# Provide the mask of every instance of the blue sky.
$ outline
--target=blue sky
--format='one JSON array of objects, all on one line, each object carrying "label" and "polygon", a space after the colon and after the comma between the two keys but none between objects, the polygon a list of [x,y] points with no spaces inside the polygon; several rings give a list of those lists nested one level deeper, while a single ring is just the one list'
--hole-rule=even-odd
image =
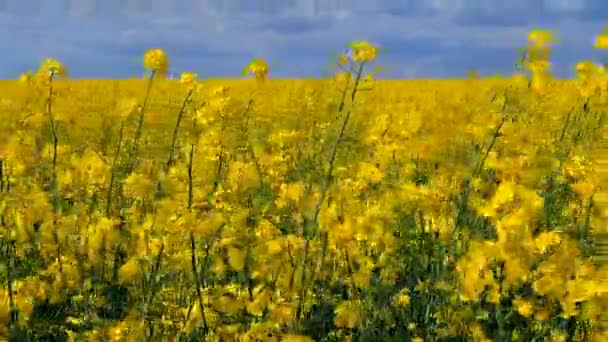
[{"label": "blue sky", "polygon": [[3,52],[0,56],[0,79],[16,78],[21,72],[35,68],[44,57],[54,57],[65,63],[73,78],[123,78],[143,75],[142,56],[147,48],[164,48],[170,58],[172,72],[195,71],[202,77],[237,76],[244,65],[254,57],[264,57],[272,63],[271,75],[278,77],[317,77],[326,74],[331,55],[336,55],[349,41],[365,39],[384,48],[378,62],[387,69],[383,76],[393,78],[414,78],[463,77],[469,69],[476,68],[483,74],[510,73],[517,55],[517,48],[525,44],[526,34],[533,27],[556,29],[562,44],[556,48],[553,59],[555,75],[562,76],[572,75],[572,65],[579,60],[608,58],[592,48],[593,37],[608,23],[608,0],[298,0],[0,0],[0,36]]}]

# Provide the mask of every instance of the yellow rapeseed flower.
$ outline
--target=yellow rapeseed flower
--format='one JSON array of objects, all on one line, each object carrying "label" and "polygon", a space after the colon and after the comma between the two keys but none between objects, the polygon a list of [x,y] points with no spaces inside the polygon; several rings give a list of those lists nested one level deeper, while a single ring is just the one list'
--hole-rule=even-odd
[{"label": "yellow rapeseed flower", "polygon": [[169,61],[167,56],[165,52],[161,49],[155,48],[157,49],[152,49],[147,51],[144,56],[144,66],[147,70],[151,70],[155,72],[160,75],[166,75],[168,71],[169,67]]},{"label": "yellow rapeseed flower", "polygon": [[550,43],[555,42],[554,33],[549,30],[543,30],[537,29],[530,32],[528,36],[528,40],[530,44],[534,47],[539,48],[543,48],[547,47]]},{"label": "yellow rapeseed flower", "polygon": [[351,79],[352,78],[352,74],[349,72],[339,72],[335,74],[334,79],[337,83],[343,84],[347,84]]},{"label": "yellow rapeseed flower", "polygon": [[151,179],[142,174],[136,173],[132,173],[125,179],[124,184],[125,193],[128,195],[138,199],[142,199],[148,195],[153,188],[154,185]]},{"label": "yellow rapeseed flower", "polygon": [[270,305],[269,310],[271,319],[281,324],[286,324],[290,322],[294,319],[295,311],[290,303],[285,302],[283,303]]},{"label": "yellow rapeseed flower", "polygon": [[61,62],[56,59],[52,58],[46,58],[41,64],[39,68],[38,75],[51,75],[61,77],[67,77],[67,70]]},{"label": "yellow rapeseed flower", "polygon": [[284,342],[312,342],[315,341],[311,338],[307,336],[301,335],[297,335],[289,334],[291,335],[286,335],[282,336],[281,341]]},{"label": "yellow rapeseed flower", "polygon": [[409,289],[406,288],[402,290],[395,297],[394,299],[396,304],[400,306],[408,306],[410,303],[411,299],[409,295]]},{"label": "yellow rapeseed flower", "polygon": [[353,61],[358,62],[368,62],[373,60],[377,57],[378,48],[370,43],[366,41],[356,41],[358,42],[351,43],[350,47],[352,51],[352,57]]},{"label": "yellow rapeseed flower", "polygon": [[608,33],[604,33],[597,36],[594,42],[594,47],[598,49],[608,49]]},{"label": "yellow rapeseed flower", "polygon": [[246,68],[244,73],[248,75],[252,75],[258,80],[265,80],[269,72],[269,68],[268,64],[264,59],[260,58],[256,58],[251,61]]},{"label": "yellow rapeseed flower", "polygon": [[31,83],[33,76],[33,74],[31,70],[29,70],[26,72],[21,74],[19,78],[19,82],[22,83],[28,84]]},{"label": "yellow rapeseed flower", "polygon": [[140,109],[140,105],[138,101],[136,99],[132,98],[122,98],[116,102],[116,106],[115,110],[117,115],[122,118],[125,118],[136,112]]},{"label": "yellow rapeseed flower", "polygon": [[588,60],[584,60],[577,63],[575,69],[577,73],[578,74],[583,75],[587,75],[592,74],[595,70],[596,66],[594,62]]},{"label": "yellow rapeseed flower", "polygon": [[529,301],[521,298],[519,298],[514,300],[514,304],[519,314],[525,317],[530,317],[534,312],[534,308],[532,302]]},{"label": "yellow rapeseed flower", "polygon": [[548,249],[553,246],[560,243],[561,239],[559,233],[554,231],[548,232],[542,232],[536,237],[534,242],[537,252],[544,253]]},{"label": "yellow rapeseed flower", "polygon": [[280,239],[273,239],[266,242],[267,253],[270,255],[276,255],[280,254],[283,250],[283,241]]},{"label": "yellow rapeseed flower", "polygon": [[132,282],[137,279],[140,272],[140,267],[136,260],[130,259],[119,268],[119,281],[122,283],[127,283]]},{"label": "yellow rapeseed flower", "polygon": [[230,88],[226,86],[218,86],[220,87],[216,87],[213,91],[213,95],[216,97],[226,97]]},{"label": "yellow rapeseed flower", "polygon": [[361,311],[358,303],[352,301],[348,301],[339,305],[336,309],[334,321],[335,326],[341,328],[348,328],[352,329],[358,326],[361,320]]},{"label": "yellow rapeseed flower", "polygon": [[239,271],[243,270],[245,265],[246,260],[246,252],[240,248],[234,247],[229,247],[228,250],[228,260],[229,264],[235,271]]},{"label": "yellow rapeseed flower", "polygon": [[193,85],[196,81],[198,76],[196,73],[190,72],[183,72],[180,77],[180,83],[189,86]]}]

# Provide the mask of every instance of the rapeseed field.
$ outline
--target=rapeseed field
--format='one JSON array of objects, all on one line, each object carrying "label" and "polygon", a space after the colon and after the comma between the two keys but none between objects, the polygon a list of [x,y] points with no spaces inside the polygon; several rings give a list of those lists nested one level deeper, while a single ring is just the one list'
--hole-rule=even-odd
[{"label": "rapeseed field", "polygon": [[[376,81],[378,47],[368,42],[354,42],[338,60],[333,78],[321,80],[274,80],[264,59],[257,59],[245,68],[245,80],[199,80],[196,74],[185,71],[178,81],[166,78],[171,59],[160,48],[147,51],[142,66],[150,73],[143,79],[102,81],[70,80],[68,70],[59,60],[49,59],[17,80],[0,83],[0,340],[21,341],[607,341],[608,281],[605,259],[608,224],[608,75],[604,66],[585,60],[576,66],[577,80],[555,80],[550,75],[550,59],[555,40],[550,31],[531,31],[521,74],[500,79]],[[607,35],[598,35],[596,48],[608,48]]]}]

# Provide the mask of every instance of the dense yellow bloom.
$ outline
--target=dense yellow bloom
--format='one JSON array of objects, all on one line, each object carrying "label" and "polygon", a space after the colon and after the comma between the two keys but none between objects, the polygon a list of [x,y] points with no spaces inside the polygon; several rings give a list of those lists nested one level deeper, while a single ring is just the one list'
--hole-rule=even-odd
[{"label": "dense yellow bloom", "polygon": [[196,81],[198,76],[196,73],[190,72],[185,72],[181,74],[180,79],[180,83],[189,86],[193,85]]},{"label": "dense yellow bloom", "polygon": [[129,259],[126,263],[121,266],[119,270],[119,280],[123,283],[127,283],[135,281],[139,275],[140,271],[140,267],[136,259]]},{"label": "dense yellow bloom", "polygon": [[138,101],[136,99],[132,98],[124,98],[117,101],[116,106],[116,113],[119,117],[124,118],[128,117],[132,114],[136,112],[140,109],[140,105]]},{"label": "dense yellow bloom", "polygon": [[352,51],[352,57],[353,61],[358,62],[366,62],[373,61],[377,57],[378,48],[370,43],[366,41],[356,41],[358,42],[351,43],[350,47]]},{"label": "dense yellow bloom", "polygon": [[135,198],[142,199],[148,195],[152,190],[154,186],[152,180],[148,177],[142,174],[138,173],[131,173],[124,182],[125,184],[125,190],[126,194]]},{"label": "dense yellow bloom", "polygon": [[549,232],[542,232],[535,238],[535,242],[536,248],[539,253],[544,253],[548,249],[553,246],[559,244],[561,240],[560,234],[554,231]]},{"label": "dense yellow bloom", "polygon": [[289,334],[291,335],[286,335],[282,336],[281,341],[284,342],[312,342],[315,341],[311,338],[306,336],[300,335],[295,335]]},{"label": "dense yellow bloom", "polygon": [[575,69],[578,74],[587,75],[592,74],[595,70],[596,66],[594,62],[587,60],[583,61],[581,61],[577,63]]},{"label": "dense yellow bloom", "polygon": [[259,58],[255,58],[252,62],[251,61],[245,70],[246,75],[247,74],[253,74],[256,79],[259,80],[265,80],[269,72],[269,67],[267,62],[263,59]]},{"label": "dense yellow bloom", "polygon": [[283,244],[282,240],[278,239],[274,239],[266,242],[267,253],[270,255],[276,255],[280,254],[283,250]]},{"label": "dense yellow bloom", "polygon": [[334,78],[337,83],[341,85],[344,85],[349,83],[352,77],[352,74],[349,72],[339,72],[335,74]]},{"label": "dense yellow bloom", "polygon": [[535,47],[542,48],[547,46],[551,43],[556,41],[553,34],[550,30],[545,30],[537,29],[530,32],[528,36],[528,40],[530,44],[531,44]]},{"label": "dense yellow bloom", "polygon": [[242,250],[241,248],[233,247],[229,247],[228,250],[228,260],[230,265],[234,270],[238,271],[242,271],[245,266],[246,251]]},{"label": "dense yellow bloom", "polygon": [[334,323],[337,327],[344,328],[348,328],[352,329],[358,326],[362,318],[362,314],[360,304],[356,302],[352,301],[347,301],[340,304],[335,310],[335,314]]},{"label": "dense yellow bloom", "polygon": [[211,302],[212,302],[213,307],[217,310],[226,314],[232,315],[236,314],[244,308],[244,304],[243,301],[230,291],[226,291],[219,295],[215,296]]},{"label": "dense yellow bloom", "polygon": [[396,295],[394,299],[394,303],[399,306],[408,306],[410,303],[411,297],[410,299],[409,290],[410,289],[404,288]]},{"label": "dense yellow bloom", "polygon": [[161,49],[152,49],[145,52],[144,58],[144,67],[148,70],[153,71],[162,76],[167,74],[169,67],[169,61],[167,56],[165,52]]},{"label": "dense yellow bloom", "polygon": [[590,181],[580,181],[571,185],[573,192],[577,194],[581,199],[587,199],[591,197],[594,193],[597,188],[596,184]]},{"label": "dense yellow bloom", "polygon": [[222,85],[222,86],[217,87],[213,90],[213,94],[214,96],[219,98],[223,98],[227,96],[230,89],[228,86],[226,86]]},{"label": "dense yellow bloom", "polygon": [[525,317],[529,317],[533,314],[534,310],[533,304],[530,301],[520,298],[514,300],[514,304],[519,314]]},{"label": "dense yellow bloom", "polygon": [[281,324],[288,324],[293,320],[295,315],[295,311],[290,303],[284,302],[277,304],[273,303],[269,305],[270,317],[275,321]]},{"label": "dense yellow bloom", "polygon": [[31,70],[21,74],[19,78],[19,82],[21,83],[30,84],[33,78],[33,74]]},{"label": "dense yellow bloom", "polygon": [[41,64],[37,73],[42,76],[43,74],[44,76],[51,75],[61,77],[67,77],[67,70],[65,66],[61,62],[56,59],[52,58],[46,58]]},{"label": "dense yellow bloom", "polygon": [[608,49],[608,33],[604,33],[606,34],[601,34],[597,36],[594,42],[594,47],[598,49]]}]

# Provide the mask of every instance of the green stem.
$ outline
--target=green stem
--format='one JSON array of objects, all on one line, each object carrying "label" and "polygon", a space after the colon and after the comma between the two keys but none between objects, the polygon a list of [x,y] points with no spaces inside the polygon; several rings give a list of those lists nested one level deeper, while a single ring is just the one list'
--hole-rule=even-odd
[{"label": "green stem", "polygon": [[156,74],[156,70],[153,70],[149,78],[145,96],[144,101],[142,105],[138,124],[134,139],[133,144],[129,158],[129,165],[126,174],[129,174],[135,167],[139,145],[139,141],[141,137],[144,119],[145,111],[149,102],[150,94],[154,78]]}]

